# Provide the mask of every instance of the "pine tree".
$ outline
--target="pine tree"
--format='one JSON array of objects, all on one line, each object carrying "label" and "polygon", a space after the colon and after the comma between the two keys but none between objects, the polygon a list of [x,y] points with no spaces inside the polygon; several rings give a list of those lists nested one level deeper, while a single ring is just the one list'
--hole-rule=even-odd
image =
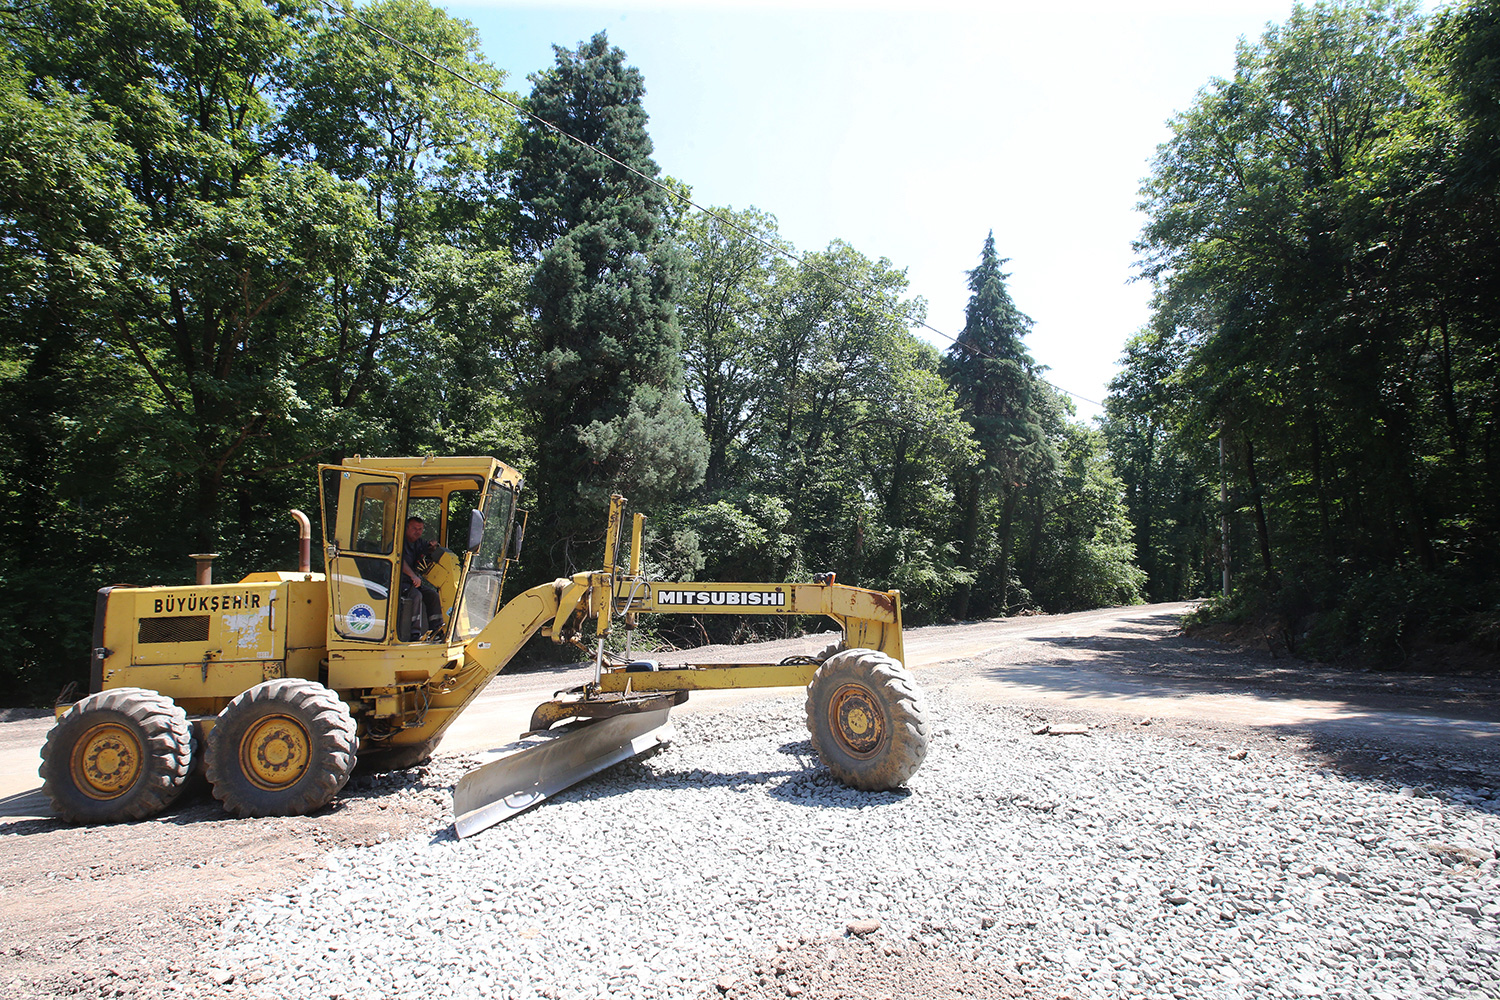
[{"label": "pine tree", "polygon": [[[684,267],[663,226],[669,207],[660,188],[598,153],[533,121],[527,126],[517,164],[516,191],[521,212],[518,231],[522,251],[537,261],[530,287],[535,377],[526,390],[538,456],[531,478],[535,509],[533,538],[544,546],[532,565],[547,571],[598,561],[590,540],[597,540],[608,494],[621,491],[645,507],[695,486],[703,477],[707,456],[702,432],[682,392],[681,339],[674,309]],[[600,32],[573,52],[556,47],[556,66],[534,77],[530,108],[536,115],[648,177],[658,177],[642,101],[644,78]]]},{"label": "pine tree", "polygon": [[[1000,550],[996,572],[1000,584],[999,609],[1003,614],[1009,601],[1014,513],[1022,488],[1037,471],[1051,468],[1057,461],[1033,395],[1037,366],[1022,342],[1033,322],[1015,306],[1004,283],[1009,276],[1000,270],[1007,261],[997,257],[992,231],[986,239],[979,266],[968,273],[970,296],[963,332],[945,357],[944,376],[957,393],[960,410],[972,427],[981,450],[980,463],[966,472],[957,489],[961,518],[958,530],[961,563],[973,570],[983,561],[980,540],[981,514],[988,496],[994,494],[1000,502],[996,529]],[[968,613],[972,587],[963,584],[955,593],[954,616],[963,619]]]}]

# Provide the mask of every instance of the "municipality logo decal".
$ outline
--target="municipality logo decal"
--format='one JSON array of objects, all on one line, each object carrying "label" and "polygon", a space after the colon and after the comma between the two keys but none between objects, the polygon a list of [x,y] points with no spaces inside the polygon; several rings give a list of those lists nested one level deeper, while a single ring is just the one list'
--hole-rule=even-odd
[{"label": "municipality logo decal", "polygon": [[373,609],[368,604],[360,603],[351,608],[347,616],[348,625],[351,631],[362,633],[366,632],[372,628],[375,622]]}]

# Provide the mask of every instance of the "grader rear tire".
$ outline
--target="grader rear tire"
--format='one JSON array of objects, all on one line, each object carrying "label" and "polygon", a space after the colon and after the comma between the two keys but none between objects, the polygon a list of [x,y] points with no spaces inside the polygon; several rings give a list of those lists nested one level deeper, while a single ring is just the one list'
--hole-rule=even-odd
[{"label": "grader rear tire", "polygon": [[56,814],[66,822],[101,823],[142,819],[161,812],[179,796],[191,770],[194,739],[185,712],[163,694],[139,688],[118,688],[93,694],[69,708],[46,735],[39,774]]},{"label": "grader rear tire", "polygon": [[838,780],[848,786],[868,791],[891,790],[904,784],[921,766],[929,746],[929,728],[924,701],[910,673],[897,661],[883,653],[865,648],[834,653],[819,667],[809,685],[806,706],[807,724],[820,758]]},{"label": "grader rear tire", "polygon": [[263,682],[243,692],[224,709],[208,737],[206,774],[215,796],[231,814],[242,817],[301,815],[328,804],[347,783],[355,764],[358,745],[355,723],[343,703],[331,690],[315,682],[291,677]]}]

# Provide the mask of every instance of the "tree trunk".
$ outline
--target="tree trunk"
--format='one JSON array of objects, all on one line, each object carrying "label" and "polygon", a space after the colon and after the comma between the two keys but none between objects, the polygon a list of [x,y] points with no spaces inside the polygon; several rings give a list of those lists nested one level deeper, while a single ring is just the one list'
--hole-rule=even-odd
[{"label": "tree trunk", "polygon": [[1461,476],[1467,463],[1467,430],[1458,413],[1454,393],[1450,333],[1448,321],[1445,316],[1440,323],[1442,338],[1442,360],[1443,382],[1441,389],[1443,409],[1448,426],[1450,443],[1456,457],[1456,465]]},{"label": "tree trunk", "polygon": [[1431,540],[1427,504],[1414,474],[1413,466],[1419,461],[1411,444],[1409,417],[1412,410],[1408,392],[1405,387],[1397,393],[1396,405],[1388,408],[1386,419],[1389,445],[1387,454],[1395,465],[1396,479],[1405,514],[1404,525],[1397,524],[1398,535],[1405,534],[1409,546],[1415,553],[1423,569],[1430,571],[1436,568],[1437,559]]},{"label": "tree trunk", "polygon": [[909,448],[909,430],[903,428],[898,434],[891,462],[891,479],[886,501],[886,523],[899,531],[904,528],[904,497],[911,474],[906,456]]},{"label": "tree trunk", "polygon": [[1038,573],[1038,567],[1040,559],[1040,544],[1043,533],[1045,512],[1042,497],[1042,490],[1038,488],[1031,493],[1030,528],[1025,565],[1022,571],[1026,579],[1036,580]]},{"label": "tree trunk", "polygon": [[196,525],[196,543],[200,552],[214,552],[218,543],[216,525],[218,518],[219,498],[222,485],[222,474],[213,466],[205,466],[198,471],[197,476]]},{"label": "tree trunk", "polygon": [[1255,518],[1257,534],[1261,556],[1268,583],[1273,588],[1277,587],[1278,583],[1272,560],[1268,529],[1262,494],[1255,464],[1253,442],[1247,433],[1245,439],[1247,472],[1255,511]]},{"label": "tree trunk", "polygon": [[1009,602],[1014,513],[1019,495],[1019,486],[1012,485],[1006,488],[1001,512],[1000,529],[1001,555],[999,568],[1001,583],[1001,593],[1000,610],[1002,615],[1008,615],[1011,610]]},{"label": "tree trunk", "polygon": [[1136,562],[1146,571],[1148,593],[1159,600],[1160,594],[1160,583],[1152,546],[1152,484],[1156,428],[1154,420],[1147,420],[1146,441],[1144,459],[1140,474],[1140,486],[1138,497],[1140,514],[1137,527]]},{"label": "tree trunk", "polygon": [[[968,477],[962,493],[963,515],[959,530],[959,555],[961,564],[967,569],[974,570],[978,531],[979,489],[979,474],[973,471]],[[956,619],[962,620],[967,617],[972,587],[970,583],[961,583],[955,588],[953,614]]]},{"label": "tree trunk", "polygon": [[1323,469],[1324,444],[1320,419],[1315,406],[1309,406],[1309,420],[1312,432],[1312,468],[1319,520],[1320,549],[1326,559],[1332,557],[1333,545],[1330,524],[1328,491]]}]

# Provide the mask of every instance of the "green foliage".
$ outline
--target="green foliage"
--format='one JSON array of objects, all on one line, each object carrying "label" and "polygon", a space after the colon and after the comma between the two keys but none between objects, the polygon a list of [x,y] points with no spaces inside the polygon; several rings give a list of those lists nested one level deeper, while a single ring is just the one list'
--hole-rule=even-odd
[{"label": "green foliage", "polygon": [[1122,482],[1139,565],[1146,575],[1145,595],[1153,601],[1169,601],[1206,593],[1214,587],[1217,564],[1217,504],[1212,485],[1203,475],[1215,459],[1202,442],[1191,440],[1184,432],[1188,425],[1176,374],[1181,362],[1184,345],[1177,339],[1150,329],[1138,333],[1126,346],[1119,374],[1111,381],[1102,427],[1113,464]]},{"label": "green foliage", "polygon": [[[986,612],[1038,601],[1061,607],[1135,598],[1120,485],[1091,436],[1041,381],[1021,342],[1031,322],[1010,301],[991,239],[972,278],[966,354],[944,357],[910,332],[925,310],[899,269],[839,241],[793,264],[769,214],[723,210],[736,226],[687,210],[656,186],[640,75],[600,33],[532,79],[531,110],[628,165],[625,169],[488,98],[447,70],[499,90],[506,74],[484,61],[474,29],[424,0],[376,0],[357,14],[397,43],[306,0],[38,0],[0,9],[0,463],[0,600],[32,609],[0,650],[0,688],[9,700],[42,701],[85,672],[96,588],[113,582],[188,583],[190,551],[219,551],[218,579],[291,564],[296,550],[287,508],[318,509],[312,466],[353,454],[492,453],[524,469],[533,517],[526,571],[541,579],[598,561],[605,497],[619,491],[650,513],[643,566],[658,579],[799,580],[832,569],[846,582],[903,591],[908,622],[933,621],[971,592]],[[690,622],[691,636],[657,625],[663,639],[700,642],[708,630]],[[1455,22],[1454,32],[1478,38],[1484,26]],[[778,617],[757,634],[804,624]]]},{"label": "green foliage", "polygon": [[772,356],[786,297],[794,280],[793,269],[781,252],[791,248],[777,233],[775,218],[752,208],[744,213],[722,208],[711,215],[697,213],[684,217],[676,230],[689,264],[680,309],[687,399],[704,428],[708,449],[704,488],[712,495],[743,479],[756,460],[749,444],[777,390],[765,361]]},{"label": "green foliage", "polygon": [[[509,339],[520,312],[518,300],[525,273],[504,244],[510,219],[494,174],[513,157],[514,122],[511,111],[445,70],[363,27],[333,21],[318,24],[299,49],[277,89],[287,102],[273,132],[273,147],[293,162],[313,163],[359,188],[371,214],[369,258],[359,267],[339,268],[330,276],[315,329],[320,336],[303,372],[325,421],[341,424],[343,450],[410,454],[452,448],[459,441],[485,452],[501,445],[523,446],[520,412],[509,399],[513,377],[494,348],[496,339]],[[493,90],[503,90],[504,73],[484,62],[476,30],[422,0],[386,0],[359,9],[360,20]],[[526,459],[525,447],[511,456],[518,464]]]},{"label": "green foliage", "polygon": [[749,493],[732,500],[720,499],[710,504],[696,505],[686,512],[682,519],[698,537],[703,550],[713,554],[710,579],[729,581],[777,580],[781,578],[796,548],[797,538],[788,532],[792,516],[782,498],[756,493]]},{"label": "green foliage", "polygon": [[1122,484],[1108,462],[1103,434],[1072,423],[1064,429],[1059,441],[1060,461],[1038,485],[1030,502],[1043,515],[1028,525],[1030,531],[1022,551],[1026,553],[1026,579],[1033,600],[1049,610],[1058,612],[1141,602],[1146,574],[1135,562],[1136,552]]},{"label": "green foliage", "polygon": [[[978,568],[984,561],[986,527],[995,534],[998,552],[993,575],[1000,588],[980,609],[1008,613],[1011,605],[1015,518],[1022,491],[1035,476],[1052,470],[1057,461],[1050,434],[1060,428],[1060,418],[1043,425],[1049,414],[1045,402],[1038,404],[1040,370],[1021,343],[1033,322],[1014,305],[1005,286],[1004,261],[997,255],[992,231],[986,238],[979,265],[969,273],[970,296],[964,329],[944,360],[943,375],[956,393],[960,412],[971,427],[979,447],[979,462],[961,473],[955,486],[959,499],[958,529],[959,557],[968,567]],[[964,583],[955,589],[954,614],[961,619],[970,613],[971,588]],[[998,502],[988,519],[982,512],[991,496]]]},{"label": "green foliage", "polygon": [[681,337],[675,313],[683,263],[663,226],[670,214],[664,195],[646,179],[658,176],[642,105],[643,79],[601,32],[572,52],[557,47],[555,68],[534,77],[530,109],[541,118],[625,164],[628,170],[532,121],[526,127],[517,161],[518,237],[521,250],[537,258],[528,293],[535,376],[523,386],[537,449],[533,488],[539,516],[533,523],[549,574],[589,563],[594,557],[576,548],[600,517],[610,492],[624,493],[645,506],[664,501],[701,481],[707,464],[702,431],[682,396]]},{"label": "green foliage", "polygon": [[[1154,596],[1190,593],[1208,581],[1210,554],[1221,545],[1209,499],[1222,477],[1229,492],[1231,566],[1256,565],[1264,609],[1303,603],[1334,621],[1365,621],[1349,602],[1386,598],[1358,581],[1386,579],[1420,609],[1426,582],[1492,564],[1497,557],[1499,442],[1490,434],[1500,403],[1495,391],[1500,322],[1493,276],[1500,266],[1494,133],[1494,4],[1472,4],[1446,11],[1429,29],[1409,6],[1375,0],[1301,7],[1257,43],[1240,46],[1234,79],[1213,81],[1177,119],[1142,193],[1148,221],[1138,247],[1158,293],[1152,331],[1132,345],[1111,396],[1109,434],[1127,484]],[[1395,656],[1408,621],[1440,631],[1441,614],[1386,615],[1387,625],[1331,628],[1338,641]]]},{"label": "green foliage", "polygon": [[[394,48],[322,19],[315,4],[241,0],[49,1],[0,10],[9,55],[0,74],[0,393],[7,419],[0,431],[0,467],[6,498],[0,545],[4,600],[53,609],[24,623],[0,658],[0,675],[25,697],[48,695],[85,670],[94,588],[111,581],[187,582],[189,551],[220,551],[220,578],[289,561],[295,549],[286,508],[316,509],[310,462],[356,450],[449,450],[452,440],[495,448],[518,440],[492,338],[512,324],[519,273],[494,232],[490,165],[503,157],[511,120]],[[402,0],[362,8],[362,15],[493,84],[502,78],[480,60],[473,30],[426,4]],[[478,377],[484,391],[457,393],[461,379]]]}]

